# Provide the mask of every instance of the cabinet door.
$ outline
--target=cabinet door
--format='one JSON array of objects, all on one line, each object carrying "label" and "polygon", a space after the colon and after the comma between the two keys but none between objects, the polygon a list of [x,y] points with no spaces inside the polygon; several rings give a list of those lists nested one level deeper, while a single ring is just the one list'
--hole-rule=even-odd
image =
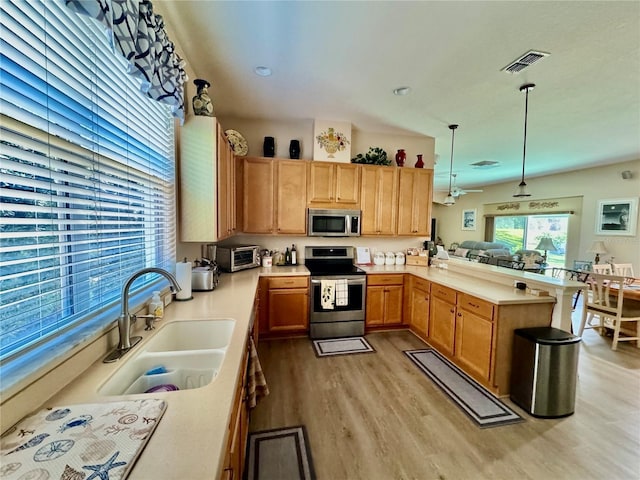
[{"label": "cabinet door", "polygon": [[243,216],[243,232],[248,233],[272,233],[274,221],[274,197],[273,188],[275,176],[274,173],[274,161],[260,158],[245,158],[243,168],[243,189],[244,193]]},{"label": "cabinet door", "polygon": [[320,205],[332,204],[334,201],[334,183],[335,171],[333,163],[321,162],[311,162],[309,165],[308,190],[307,191],[308,195],[307,199],[308,205],[314,207]]},{"label": "cabinet door", "polygon": [[341,208],[354,208],[360,205],[360,166],[351,164],[335,164],[335,185],[334,189],[335,195],[335,203]]},{"label": "cabinet door", "polygon": [[493,322],[487,319],[463,309],[460,309],[457,314],[456,321],[456,334],[455,357],[465,370],[479,379],[488,381],[490,376],[493,333]]},{"label": "cabinet door", "polygon": [[217,196],[218,206],[218,233],[219,241],[232,236],[235,232],[235,172],[233,152],[225,134],[219,126],[218,128],[218,188]]},{"label": "cabinet door", "polygon": [[429,330],[428,328],[430,304],[429,291],[423,288],[414,286],[411,290],[409,306],[410,310],[410,329],[415,332],[422,338],[426,340],[428,337]]},{"label": "cabinet door", "polygon": [[432,171],[420,169],[400,169],[399,178],[398,209],[398,235],[429,236],[430,234],[432,193]]},{"label": "cabinet door", "polygon": [[306,199],[307,177],[307,166],[305,162],[295,161],[277,161],[276,211],[276,231],[280,234],[295,234],[306,235],[306,209],[305,204],[299,201],[300,198]]},{"label": "cabinet door", "polygon": [[302,289],[297,288],[293,289],[270,289],[268,301],[269,303],[269,333],[285,332],[307,330],[308,328],[308,288]]},{"label": "cabinet door", "polygon": [[403,292],[404,290],[402,286],[388,286],[384,288],[384,325],[393,325],[402,323]]},{"label": "cabinet door", "polygon": [[432,294],[431,299],[431,308],[429,322],[429,341],[438,351],[452,357],[454,352],[455,332],[455,304],[449,302]]},{"label": "cabinet door", "polygon": [[385,308],[385,286],[368,286],[366,292],[366,320],[365,322],[366,326],[379,326],[384,324]]},{"label": "cabinet door", "polygon": [[364,165],[361,170],[361,186],[360,207],[362,211],[362,220],[361,231],[362,235],[395,235],[397,231],[397,203],[398,191],[397,176],[398,168],[372,166]]}]

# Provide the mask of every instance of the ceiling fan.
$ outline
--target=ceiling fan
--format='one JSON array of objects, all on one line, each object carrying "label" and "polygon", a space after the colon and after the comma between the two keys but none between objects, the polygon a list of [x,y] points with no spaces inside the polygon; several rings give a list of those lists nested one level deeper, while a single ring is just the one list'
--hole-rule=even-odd
[{"label": "ceiling fan", "polygon": [[457,174],[453,173],[451,174],[453,181],[452,180],[451,190],[451,194],[454,198],[458,198],[460,195],[464,195],[468,193],[480,193],[484,191],[481,189],[463,189],[457,186],[456,184],[456,180]]}]

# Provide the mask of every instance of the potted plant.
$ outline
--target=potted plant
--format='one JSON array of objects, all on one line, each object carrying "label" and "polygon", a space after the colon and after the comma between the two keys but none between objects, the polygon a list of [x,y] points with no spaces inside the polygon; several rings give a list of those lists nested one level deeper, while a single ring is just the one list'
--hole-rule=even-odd
[{"label": "potted plant", "polygon": [[375,165],[391,165],[391,160],[387,158],[387,154],[386,151],[378,147],[370,147],[368,152],[365,154],[359,154],[355,157],[351,159],[352,163],[368,164]]}]

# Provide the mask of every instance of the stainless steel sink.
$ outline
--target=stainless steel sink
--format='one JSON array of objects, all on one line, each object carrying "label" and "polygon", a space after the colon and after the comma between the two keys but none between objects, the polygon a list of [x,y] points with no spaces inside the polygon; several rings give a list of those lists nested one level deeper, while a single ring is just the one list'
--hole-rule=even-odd
[{"label": "stainless steel sink", "polygon": [[[139,345],[139,349],[125,361],[122,365],[98,390],[99,395],[113,395],[140,394],[160,385],[174,385],[180,390],[200,388],[213,382],[224,360],[235,324],[234,319],[206,319],[177,321],[165,324],[148,342]],[[165,373],[153,374],[148,373],[160,369]]]}]

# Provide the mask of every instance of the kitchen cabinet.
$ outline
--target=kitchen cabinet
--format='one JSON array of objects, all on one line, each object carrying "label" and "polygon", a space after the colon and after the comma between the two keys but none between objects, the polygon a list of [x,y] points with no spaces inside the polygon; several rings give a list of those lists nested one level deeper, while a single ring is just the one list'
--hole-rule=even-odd
[{"label": "kitchen cabinet", "polygon": [[487,381],[490,379],[493,342],[493,304],[466,294],[459,293],[457,303],[455,343],[454,357],[463,368],[473,376]]},{"label": "kitchen cabinet", "polygon": [[276,276],[272,277],[261,277],[260,282],[260,336],[275,336],[289,334],[304,333],[308,331],[309,305],[309,276]]},{"label": "kitchen cabinet", "polygon": [[381,235],[392,236],[397,233],[398,191],[398,168],[363,165],[361,169],[361,181],[360,204],[362,212],[361,223],[361,235]]},{"label": "kitchen cabinet", "polygon": [[307,184],[306,180],[307,168],[304,162],[283,160],[277,161],[267,158],[248,158],[244,159],[242,170],[243,180],[243,209],[242,216],[244,233],[278,234],[306,234],[306,207],[295,199],[305,198]]},{"label": "kitchen cabinet", "polygon": [[397,235],[431,236],[431,215],[432,197],[433,171],[429,169],[399,168],[399,175],[398,202],[398,220]]},{"label": "kitchen cabinet", "polygon": [[413,276],[408,279],[409,289],[407,311],[409,317],[408,322],[410,329],[425,341],[428,339],[429,327],[430,299],[430,291],[431,285],[429,281]]},{"label": "kitchen cabinet", "polygon": [[188,119],[180,130],[180,147],[179,178],[180,192],[180,237],[183,242],[209,242],[222,240],[235,234],[235,174],[233,153],[220,125],[214,117],[195,116]]},{"label": "kitchen cabinet", "polygon": [[360,166],[355,164],[349,164],[315,161],[317,162],[308,162],[309,171],[308,175],[307,204],[310,208],[330,208],[357,209],[360,205]]},{"label": "kitchen cabinet", "polygon": [[450,288],[435,283],[431,285],[430,308],[430,314],[428,327],[429,341],[437,350],[448,356],[453,356],[455,339],[456,300],[457,292]]},{"label": "kitchen cabinet", "polygon": [[404,275],[400,274],[368,274],[367,279],[366,302],[366,312],[365,327],[376,327],[396,325],[402,325],[404,281]]},{"label": "kitchen cabinet", "polygon": [[220,480],[233,480],[243,478],[243,471],[244,467],[249,425],[249,410],[247,400],[247,378],[249,350],[247,345],[240,367],[240,377],[236,387],[232,409],[231,418],[228,427],[228,436],[226,454]]}]

